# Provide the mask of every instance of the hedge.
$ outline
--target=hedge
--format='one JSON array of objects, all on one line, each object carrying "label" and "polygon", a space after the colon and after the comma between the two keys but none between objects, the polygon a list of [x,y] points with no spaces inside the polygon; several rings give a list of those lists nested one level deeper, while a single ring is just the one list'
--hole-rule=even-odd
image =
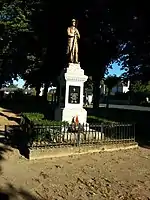
[{"label": "hedge", "polygon": [[22,115],[21,115],[23,119],[22,118],[22,122],[25,121],[24,123],[35,125],[39,125],[50,126],[54,126],[58,125],[56,126],[64,125],[68,125],[68,122],[64,121],[53,121],[45,119],[44,118],[44,114],[38,113],[22,113]]}]

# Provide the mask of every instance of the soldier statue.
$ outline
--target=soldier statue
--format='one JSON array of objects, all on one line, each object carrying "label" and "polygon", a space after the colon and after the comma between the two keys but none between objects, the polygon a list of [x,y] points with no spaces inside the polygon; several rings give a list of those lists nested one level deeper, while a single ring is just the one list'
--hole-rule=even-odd
[{"label": "soldier statue", "polygon": [[78,63],[78,40],[80,37],[80,35],[78,29],[76,27],[76,20],[74,19],[72,19],[72,24],[69,28],[68,26],[67,32],[68,38],[68,44],[67,49],[68,61],[71,63]]}]

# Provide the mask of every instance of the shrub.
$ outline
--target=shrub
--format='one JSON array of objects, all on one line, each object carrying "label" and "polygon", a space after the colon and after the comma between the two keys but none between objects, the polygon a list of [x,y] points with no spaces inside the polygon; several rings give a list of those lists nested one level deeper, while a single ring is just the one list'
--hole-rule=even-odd
[{"label": "shrub", "polygon": [[22,113],[22,117],[29,123],[33,125],[37,125],[50,126],[54,126],[67,125],[68,123],[69,122],[63,121],[53,121],[45,119],[44,118],[44,114],[40,113]]},{"label": "shrub", "polygon": [[99,117],[93,116],[88,116],[87,118],[89,123],[99,123],[111,125],[112,124],[117,124],[117,122],[105,119]]},{"label": "shrub", "polygon": [[50,141],[48,142],[53,141],[56,140],[57,136],[61,134],[64,128],[65,128],[68,126],[68,122],[64,121],[50,121],[46,119],[44,119],[44,115],[40,113],[22,113],[22,115],[21,126],[25,133],[27,133],[28,138],[28,142],[31,146],[35,141],[38,142],[44,141],[42,142]]},{"label": "shrub", "polygon": [[22,113],[22,117],[27,118],[31,121],[38,120],[42,120],[44,118],[44,114],[40,113]]}]

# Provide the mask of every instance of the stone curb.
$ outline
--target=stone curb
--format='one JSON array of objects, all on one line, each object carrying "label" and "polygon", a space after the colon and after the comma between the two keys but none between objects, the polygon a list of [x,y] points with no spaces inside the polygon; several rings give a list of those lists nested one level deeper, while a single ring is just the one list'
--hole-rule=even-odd
[{"label": "stone curb", "polygon": [[55,148],[37,149],[30,149],[29,160],[41,159],[48,158],[62,157],[66,156],[70,156],[86,154],[91,153],[109,152],[117,151],[122,150],[126,150],[131,149],[138,148],[138,144],[136,143],[133,144],[125,145],[118,144],[120,145],[109,145],[95,146],[91,146],[73,147]]}]

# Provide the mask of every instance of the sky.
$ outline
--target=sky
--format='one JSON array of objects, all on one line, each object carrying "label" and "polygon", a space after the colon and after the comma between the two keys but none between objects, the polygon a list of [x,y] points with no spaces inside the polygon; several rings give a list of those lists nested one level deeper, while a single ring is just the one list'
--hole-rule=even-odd
[{"label": "sky", "polygon": [[[114,62],[112,69],[109,69],[109,75],[114,75],[114,74],[118,76],[119,76],[124,72],[120,70],[120,66],[119,66],[115,63]],[[13,83],[18,85],[19,88],[22,88],[24,84],[24,80],[22,79],[17,80],[19,81],[13,81]]]},{"label": "sky", "polygon": [[117,63],[114,63],[112,69],[109,69],[109,75],[114,75],[114,74],[118,76],[119,76],[125,71],[121,70],[120,69],[120,65],[119,67]]},{"label": "sky", "polygon": [[14,79],[13,84],[17,85],[15,84],[17,84],[19,88],[22,88],[24,85],[24,80],[22,79],[17,80],[19,81],[15,81]]}]

